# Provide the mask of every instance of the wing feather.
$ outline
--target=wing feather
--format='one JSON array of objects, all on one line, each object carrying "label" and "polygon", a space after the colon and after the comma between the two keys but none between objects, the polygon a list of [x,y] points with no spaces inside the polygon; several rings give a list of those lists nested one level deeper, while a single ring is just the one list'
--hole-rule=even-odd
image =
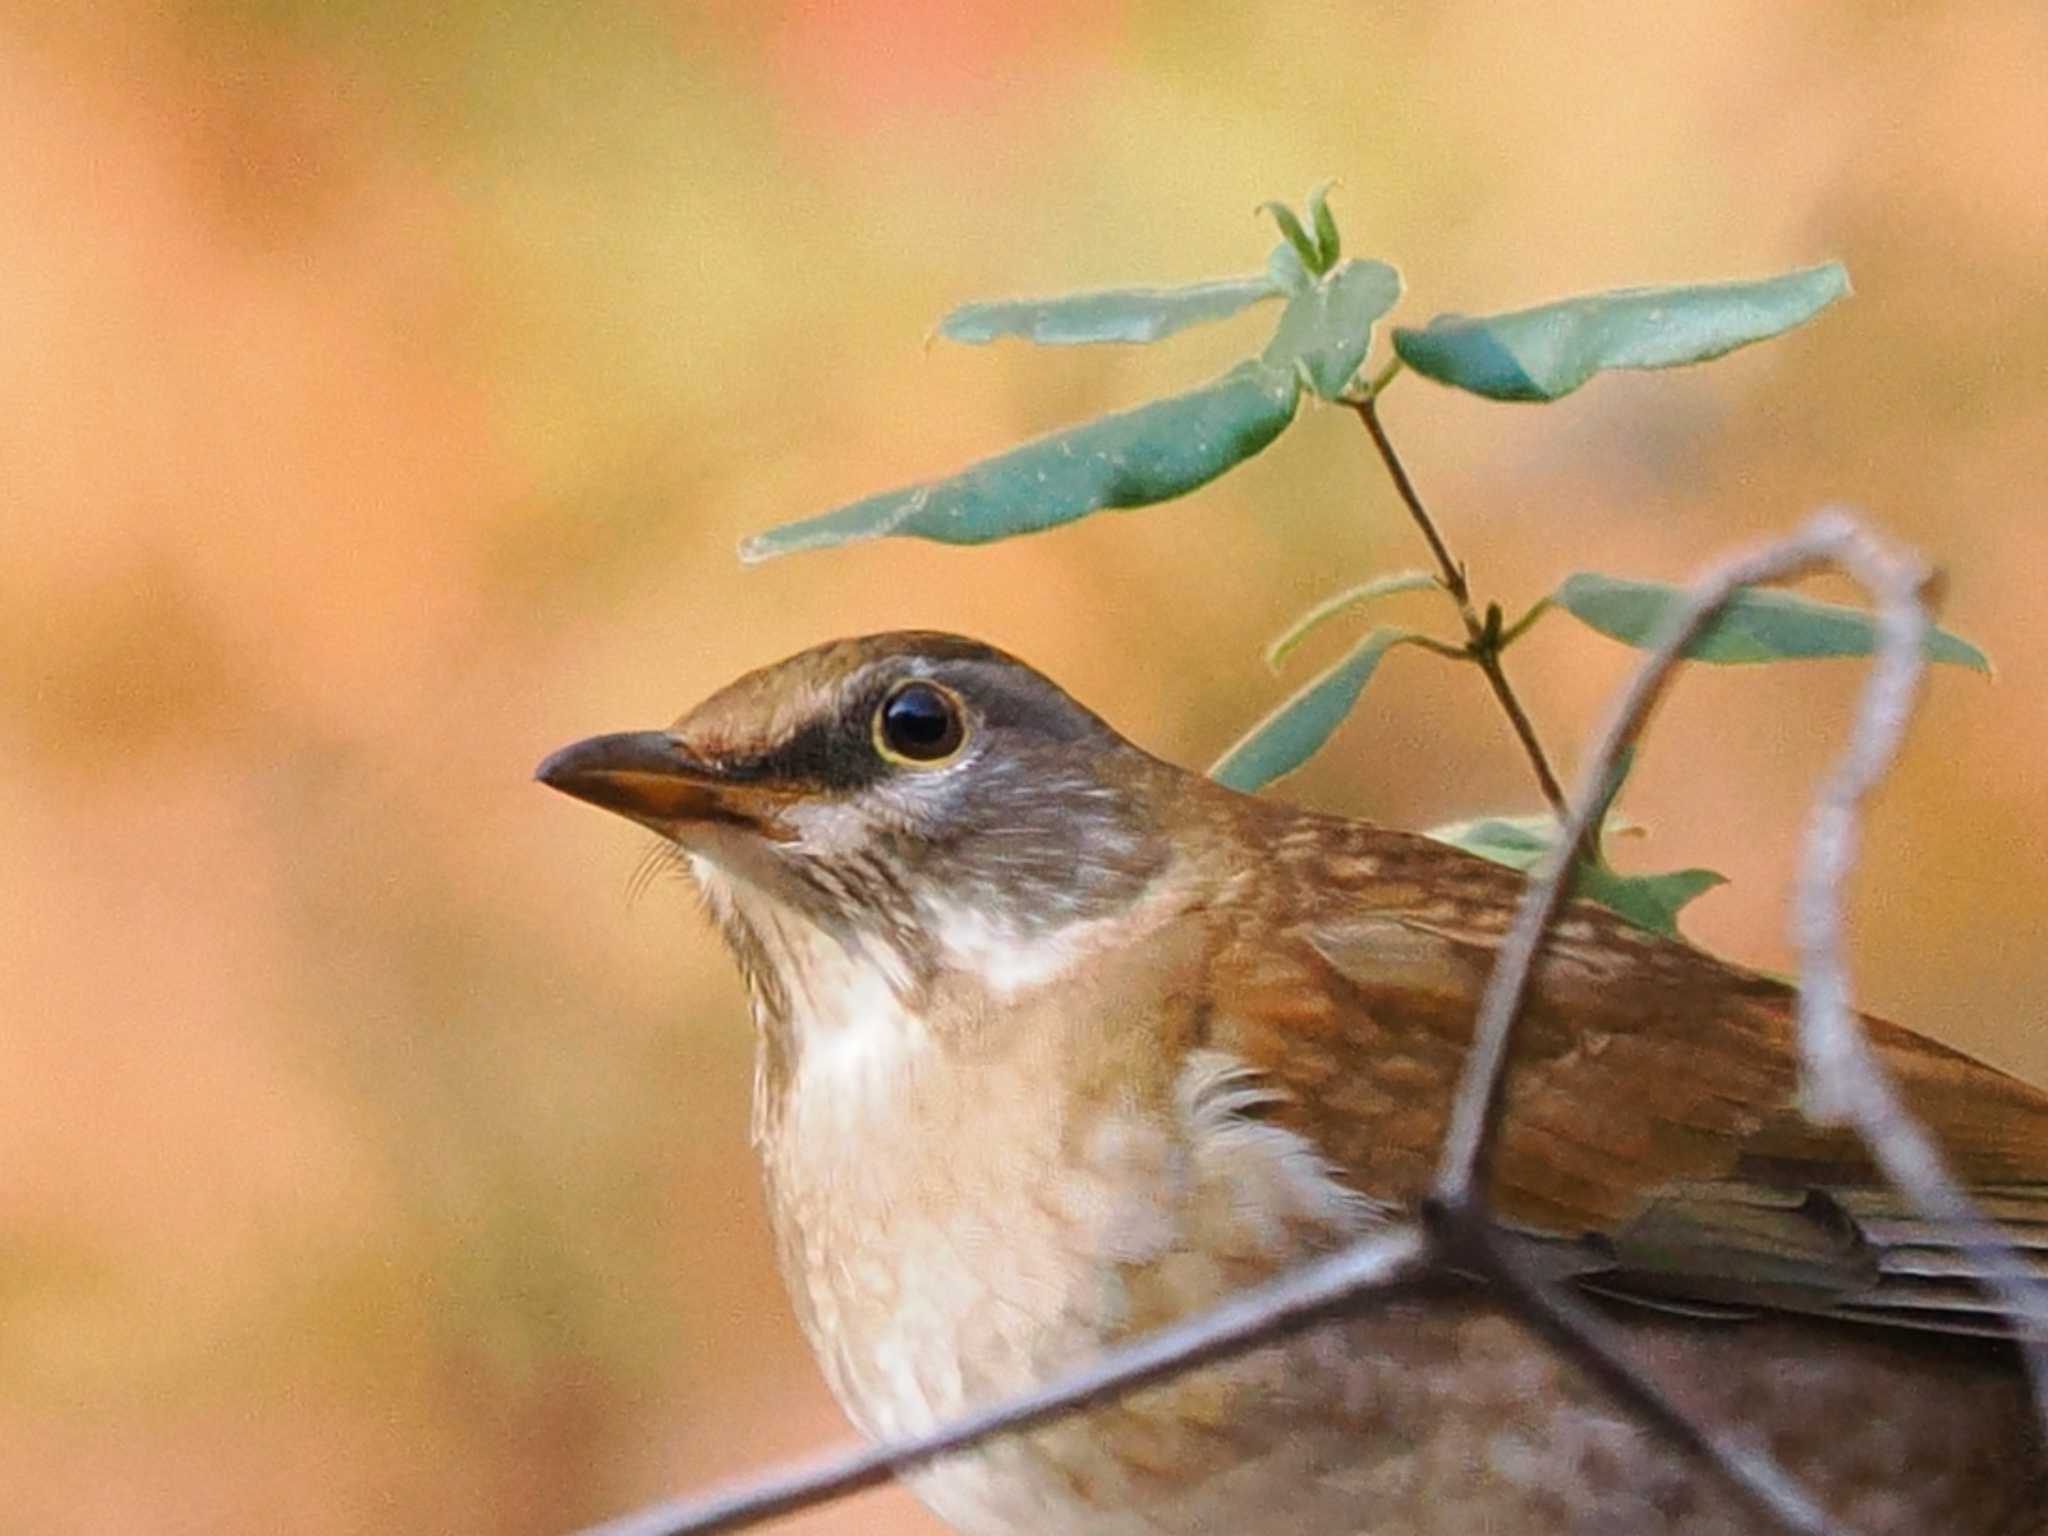
[{"label": "wing feather", "polygon": [[[1518,1038],[1491,1193],[1503,1219],[1542,1238],[1582,1243],[1581,1284],[1658,1307],[1715,1315],[1777,1309],[1939,1332],[2000,1333],[2008,1326],[1977,1283],[1980,1267],[1955,1233],[1918,1215],[1887,1187],[1853,1133],[1810,1123],[1799,1113],[1792,992],[1781,984],[1629,926],[1599,908],[1572,902],[1546,950]],[[1406,834],[1317,819],[1316,858],[1288,861],[1285,841],[1275,887],[1287,925],[1255,912],[1219,949],[1211,966],[1218,1040],[1286,1095],[1274,1113],[1310,1138],[1367,1194],[1406,1203],[1423,1195],[1482,990],[1523,884],[1517,875]],[[1874,1018],[1868,1022],[1876,1052],[1980,1206],[2048,1280],[2048,1096],[1960,1053]]]}]

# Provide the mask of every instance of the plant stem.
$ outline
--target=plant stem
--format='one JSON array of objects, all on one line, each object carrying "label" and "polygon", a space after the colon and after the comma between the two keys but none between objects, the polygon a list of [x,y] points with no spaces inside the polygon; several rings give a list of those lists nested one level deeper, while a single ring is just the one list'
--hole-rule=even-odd
[{"label": "plant stem", "polygon": [[1365,393],[1367,398],[1376,399],[1395,378],[1403,371],[1405,364],[1397,354],[1379,371],[1367,385]]},{"label": "plant stem", "polygon": [[1350,403],[1367,429],[1400,497],[1413,518],[1438,565],[1442,585],[1457,606],[1468,635],[1467,655],[1478,665],[1487,680],[1530,761],[1541,790],[1560,822],[1568,814],[1563,791],[1528,717],[1505,674],[1499,655],[1501,636],[1491,633],[1472,604],[1464,567],[1452,557],[1380,421],[1376,407],[1376,392]]},{"label": "plant stem", "polygon": [[1472,659],[1466,647],[1448,643],[1426,635],[1417,634],[1409,637],[1405,643],[1454,661],[1465,662]]}]

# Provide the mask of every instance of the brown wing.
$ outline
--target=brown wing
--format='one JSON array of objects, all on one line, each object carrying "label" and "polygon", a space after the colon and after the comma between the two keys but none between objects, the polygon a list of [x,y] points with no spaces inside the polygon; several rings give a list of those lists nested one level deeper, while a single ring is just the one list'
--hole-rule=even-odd
[{"label": "brown wing", "polygon": [[[1576,1262],[1587,1286],[1678,1310],[1781,1308],[1948,1331],[1996,1331],[2003,1326],[1953,1233],[1918,1219],[1886,1187],[1852,1133],[1813,1126],[1798,1112],[1791,991],[1686,947],[1634,929],[1600,909],[1574,902],[1552,936],[1518,1040],[1491,1193],[1504,1221],[1578,1243]],[[1421,838],[1304,816],[1278,824],[1261,898],[1241,904],[1216,954],[1214,1035],[1288,1096],[1279,1110],[1375,1197],[1410,1202],[1425,1192],[1482,989],[1522,886],[1520,876]],[[1871,1020],[1872,1040],[1909,1104],[1944,1146],[1956,1175],[2048,1275],[2048,1095],[1901,1028]]]}]

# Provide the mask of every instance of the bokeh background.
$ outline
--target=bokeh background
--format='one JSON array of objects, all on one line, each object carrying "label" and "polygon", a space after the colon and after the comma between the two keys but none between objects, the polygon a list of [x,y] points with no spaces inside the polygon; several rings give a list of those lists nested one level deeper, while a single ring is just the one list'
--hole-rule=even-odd
[{"label": "bokeh background", "polygon": [[[1156,751],[1202,764],[1280,694],[1257,645],[1329,587],[1420,558],[1354,420],[1315,408],[1272,453],[1189,501],[975,552],[896,542],[741,569],[736,537],[1198,378],[1258,343],[1262,318],[1146,351],[927,348],[933,317],[970,296],[1256,269],[1272,238],[1251,207],[1334,175],[1349,248],[1404,267],[1409,320],[1615,283],[1761,274],[1840,255],[1859,293],[1797,336],[1688,373],[1609,379],[1550,409],[1489,405],[1404,380],[1385,414],[1481,592],[1517,608],[1576,565],[1671,578],[1834,497],[1857,502],[1946,567],[1949,623],[1994,653],[2001,676],[1942,675],[1876,818],[1854,903],[1857,972],[1870,1005],[2048,1081],[2047,612],[2048,327],[2048,13],[2030,0],[1488,4],[825,0],[677,3],[0,2],[0,1478],[9,1532],[550,1532],[842,1437],[773,1277],[745,1134],[749,1043],[738,988],[678,885],[628,899],[640,836],[528,782],[543,751],[587,732],[661,723],[738,671],[837,633],[916,624],[969,629],[1032,657]],[[1844,725],[1854,669],[1836,664],[1692,675],[1660,723],[1630,791],[1648,865],[1711,864],[1734,877],[1688,917],[1695,936],[1751,963],[1785,966],[1782,895],[1805,795]],[[1474,677],[1398,652],[1330,753],[1283,793],[1406,826],[1530,806],[1526,772]],[[1629,653],[1553,619],[1511,661],[1553,751],[1569,763]],[[934,1530],[906,1496],[890,1492],[794,1524],[808,1532]]]}]

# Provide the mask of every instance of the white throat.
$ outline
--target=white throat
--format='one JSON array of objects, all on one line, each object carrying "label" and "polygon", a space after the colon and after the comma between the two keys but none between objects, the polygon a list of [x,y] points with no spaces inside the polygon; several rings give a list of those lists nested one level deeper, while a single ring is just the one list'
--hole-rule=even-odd
[{"label": "white throat", "polygon": [[[832,933],[751,882],[694,853],[690,868],[720,923],[738,918],[754,935],[785,989],[786,1018],[779,1023],[795,1044],[795,1070],[787,1089],[790,1112],[810,1118],[827,1113],[834,1124],[817,1128],[850,1134],[875,1114],[887,1114],[931,1053],[931,1033],[924,1018],[911,1004],[916,982],[902,955],[890,944],[853,930],[844,935]],[[758,1028],[770,1028],[762,988],[749,987]],[[761,1090],[757,1083],[756,1108],[761,1109]]]},{"label": "white throat", "polygon": [[[756,978],[750,987],[758,1028],[783,1030],[793,1059],[783,1089],[783,1110],[803,1133],[853,1138],[901,1109],[917,1078],[936,1067],[940,1045],[925,1014],[929,991],[895,943],[857,926],[830,930],[750,877],[746,864],[691,853],[690,866],[717,920],[743,926],[762,950],[760,960],[780,981],[783,1018],[769,1019],[769,988]],[[931,942],[937,986],[978,995],[997,1005],[1016,1004],[1075,973],[1101,954],[1129,946],[1180,905],[1185,895],[1178,879],[1157,879],[1133,905],[1113,915],[1023,925],[996,911],[927,891],[917,897],[920,926]],[[756,1079],[756,1114],[764,1107],[763,1083]]]}]

